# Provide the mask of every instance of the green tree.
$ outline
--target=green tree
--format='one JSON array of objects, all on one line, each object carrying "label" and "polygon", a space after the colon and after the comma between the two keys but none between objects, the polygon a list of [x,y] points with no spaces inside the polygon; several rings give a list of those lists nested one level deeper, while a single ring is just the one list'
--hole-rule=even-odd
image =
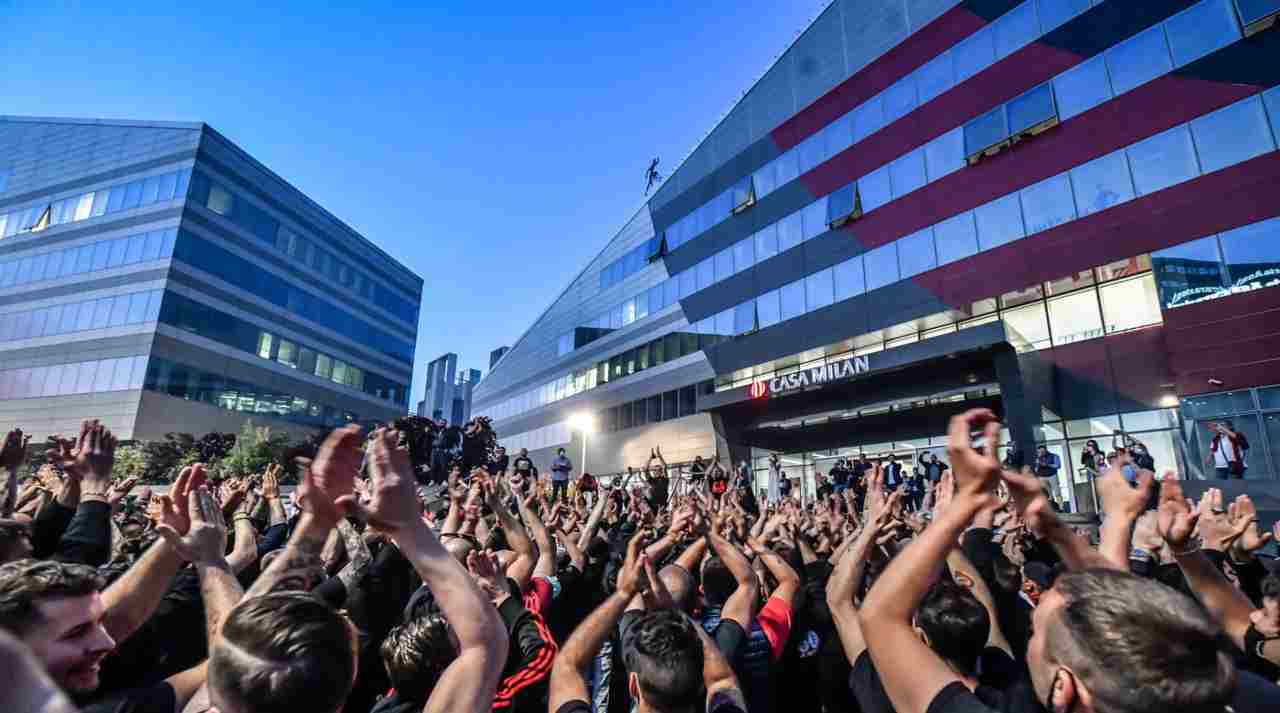
[{"label": "green tree", "polygon": [[229,451],[218,463],[218,470],[222,476],[241,476],[258,474],[264,471],[267,465],[274,463],[283,464],[285,452],[289,447],[289,437],[284,433],[271,431],[270,427],[256,427],[251,420],[245,423]]},{"label": "green tree", "polygon": [[143,478],[147,471],[147,464],[145,447],[136,443],[133,443],[116,448],[112,474],[114,478],[119,479],[134,477]]}]

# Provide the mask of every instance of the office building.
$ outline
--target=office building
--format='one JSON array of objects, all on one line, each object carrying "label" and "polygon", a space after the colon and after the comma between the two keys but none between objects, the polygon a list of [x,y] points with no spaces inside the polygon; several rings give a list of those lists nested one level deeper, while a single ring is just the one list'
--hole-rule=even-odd
[{"label": "office building", "polygon": [[1146,443],[1158,467],[1192,478],[1206,474],[1210,421],[1227,416],[1250,438],[1249,479],[1280,476],[1280,320],[1280,279],[1280,29],[1268,25],[1280,6],[1275,0],[838,0],[826,8],[522,336],[476,390],[476,411],[493,416],[503,440],[531,448],[544,464],[555,447],[581,439],[570,418],[580,413],[594,417],[598,433],[588,438],[589,471],[604,474],[643,464],[656,443],[673,463],[699,455],[751,462],[762,476],[769,453],[780,453],[791,477],[827,471],[836,458],[865,453],[913,460],[928,450],[945,459],[942,439],[950,415],[972,407],[992,407],[1007,425],[1006,440],[1031,457],[1040,443],[1061,457],[1060,496],[1080,500],[1081,452],[1089,438],[1108,451],[1121,430]]},{"label": "office building", "polygon": [[434,419],[444,419],[453,425],[461,425],[471,418],[473,388],[481,380],[481,372],[475,369],[457,370],[457,354],[447,353],[428,363],[426,373],[426,383],[423,400],[418,403],[417,415]]},{"label": "office building", "polygon": [[77,433],[82,418],[99,418],[122,439],[158,439],[168,432],[237,431],[247,419],[299,436],[349,422],[369,423],[402,415],[407,409],[422,283],[420,278],[212,128],[200,123],[0,117],[0,353],[0,429],[22,427],[38,440],[51,433]]},{"label": "office building", "polygon": [[492,370],[499,360],[509,351],[510,347],[506,346],[503,346],[491,351],[489,359],[489,368]]}]

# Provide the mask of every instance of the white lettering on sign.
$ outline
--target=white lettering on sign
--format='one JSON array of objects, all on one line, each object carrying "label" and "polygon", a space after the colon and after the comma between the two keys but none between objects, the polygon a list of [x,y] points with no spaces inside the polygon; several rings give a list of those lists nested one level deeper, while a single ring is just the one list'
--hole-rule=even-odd
[{"label": "white lettering on sign", "polygon": [[[821,366],[814,367],[771,379],[766,382],[758,382],[749,389],[749,393],[754,397],[769,395],[777,395],[791,391],[813,387],[820,387],[830,382],[839,381],[870,371],[870,355],[864,355]],[[764,389],[759,385],[768,385]]]}]

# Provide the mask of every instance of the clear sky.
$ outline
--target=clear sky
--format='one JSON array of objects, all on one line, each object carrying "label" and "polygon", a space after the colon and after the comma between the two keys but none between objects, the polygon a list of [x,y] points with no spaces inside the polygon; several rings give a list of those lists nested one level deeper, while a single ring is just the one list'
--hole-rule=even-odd
[{"label": "clear sky", "polygon": [[424,7],[349,8],[325,3],[195,3],[73,3],[42,0],[0,0],[0,113],[207,122],[425,279],[411,407],[421,398],[424,363],[448,350],[459,353],[459,366],[488,370],[488,351],[514,341],[642,204],[644,170],[654,155],[668,172],[823,7],[823,0],[707,0],[672,3],[557,2],[533,7],[526,3],[439,0]]}]

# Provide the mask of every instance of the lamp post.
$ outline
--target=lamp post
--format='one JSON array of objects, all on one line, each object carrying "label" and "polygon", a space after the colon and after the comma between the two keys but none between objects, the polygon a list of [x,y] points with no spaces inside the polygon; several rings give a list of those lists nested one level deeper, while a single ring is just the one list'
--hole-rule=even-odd
[{"label": "lamp post", "polygon": [[594,431],[594,420],[590,413],[580,412],[572,415],[569,419],[569,424],[572,429],[580,431],[582,435],[582,454],[580,464],[580,474],[586,472],[587,454],[587,442],[589,434]]}]

